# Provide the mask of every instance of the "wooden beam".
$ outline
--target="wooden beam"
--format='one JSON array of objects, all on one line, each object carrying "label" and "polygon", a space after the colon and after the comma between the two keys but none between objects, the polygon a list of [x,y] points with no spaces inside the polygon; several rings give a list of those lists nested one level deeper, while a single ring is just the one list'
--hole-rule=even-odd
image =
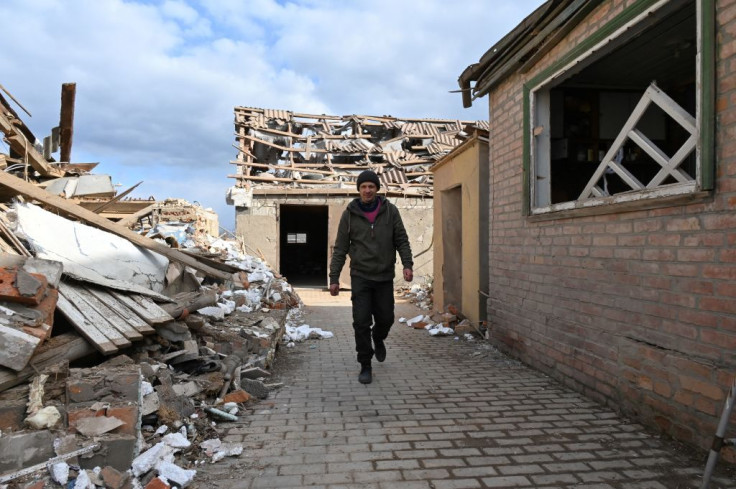
[{"label": "wooden beam", "polygon": [[137,294],[127,294],[119,291],[109,290],[110,294],[133,311],[148,324],[153,327],[170,322],[175,319],[165,310],[148,298]]},{"label": "wooden beam", "polygon": [[6,89],[1,83],[0,86],[0,90],[1,90],[7,94],[10,98],[12,100],[30,117],[32,117],[31,113]]},{"label": "wooden beam", "polygon": [[[267,177],[253,176],[247,176],[240,174],[236,174],[234,175],[228,175],[228,178],[232,178],[248,180],[268,182],[298,183],[311,184],[333,184],[340,182],[337,180],[314,180],[296,179],[276,177],[271,178]],[[293,171],[288,168],[290,167],[285,167],[282,169]],[[309,172],[305,170],[304,172]]]},{"label": "wooden beam", "polygon": [[73,138],[73,130],[76,88],[76,83],[64,83],[62,86],[61,100],[60,121],[60,160],[63,162],[71,162],[71,153]]},{"label": "wooden beam", "polygon": [[58,168],[67,172],[88,172],[92,170],[99,165],[99,162],[95,162],[93,163],[62,163],[58,164]]},{"label": "wooden beam", "polygon": [[[278,183],[300,183],[309,185],[310,184],[336,184],[340,183],[353,184],[355,181],[323,180],[295,180],[284,178],[270,178],[254,176],[234,175],[228,175],[228,178],[251,181]],[[432,187],[433,183],[405,183],[391,182],[387,184],[383,184],[384,186],[395,185],[393,186],[426,187]],[[426,175],[430,175],[433,173],[426,173]]]},{"label": "wooden beam", "polygon": [[[309,168],[319,169],[328,166],[331,168],[353,170],[363,170],[367,168],[366,166],[359,166],[355,164],[334,164],[328,165],[326,159],[320,162],[310,163],[295,163],[293,167],[304,169],[305,172],[309,172]],[[399,161],[401,166],[434,165],[438,160],[424,159]],[[229,164],[244,166],[270,166],[279,169],[290,169],[287,166],[269,165],[261,163],[240,161],[234,160]],[[391,163],[383,162],[371,162],[370,167],[383,167],[388,166],[395,167]]]},{"label": "wooden beam", "polygon": [[74,304],[61,293],[58,298],[57,307],[62,313],[73,325],[76,330],[83,336],[100,352],[105,355],[109,355],[118,351],[118,347],[101,331],[97,327],[95,323],[86,318],[77,308]]},{"label": "wooden beam", "polygon": [[43,176],[63,176],[64,172],[51,166],[35,148],[32,143],[28,141],[23,133],[15,127],[15,125],[0,110],[0,129],[5,135],[12,149],[19,154],[27,157],[29,163],[33,169],[37,171]]},{"label": "wooden beam", "polygon": [[108,201],[91,210],[98,215],[106,208],[118,201],[130,193],[144,181],[141,181],[136,184],[125,191],[117,195]]},{"label": "wooden beam", "polygon": [[[369,134],[336,135],[332,134],[327,135],[323,134],[311,134],[307,136],[291,132],[287,132],[268,128],[254,127],[246,122],[239,122],[235,125],[251,129],[254,131],[285,136],[295,139],[298,142],[302,142],[306,143],[308,139],[317,140],[345,140],[370,139],[374,137]],[[393,139],[420,138],[433,138],[437,136],[430,134],[405,134]],[[235,136],[243,136],[236,132]],[[455,131],[445,131],[445,133],[453,132]]]},{"label": "wooden beam", "polygon": [[149,238],[140,235],[101,216],[78,205],[71,203],[60,197],[51,194],[10,174],[0,172],[0,186],[5,187],[26,197],[36,200],[54,208],[62,213],[79,219],[94,227],[104,230],[123,238],[143,248],[156,252],[174,261],[185,264],[210,276],[222,280],[232,280],[232,274],[225,273],[207,265],[203,264],[192,257]]},{"label": "wooden beam", "polygon": [[[320,114],[290,113],[292,117],[296,118],[320,120],[328,120],[340,122],[347,122],[351,118],[357,118],[363,120],[370,120],[384,122],[426,122],[435,124],[448,123],[454,123],[458,121],[454,119],[431,119],[409,118],[400,118],[388,116],[351,115],[349,116],[339,116]],[[265,109],[251,108],[239,106],[235,107],[236,112],[247,114],[265,114]],[[462,122],[469,122],[467,121],[459,121]]]},{"label": "wooden beam", "polygon": [[[266,188],[260,187],[253,190],[253,195],[282,195],[288,197],[293,197],[297,195],[313,196],[332,195],[359,196],[357,190],[347,188],[343,189],[331,188],[324,189],[304,188],[290,188],[280,187]],[[433,197],[431,193],[427,194],[414,192],[388,189],[384,190],[383,187],[379,193],[381,195],[394,196],[417,197],[432,199]]]},{"label": "wooden beam", "polygon": [[[290,152],[304,152],[304,149],[298,149],[282,146],[247,134],[243,135],[235,134],[237,140],[243,139],[257,143],[263,144],[283,151]],[[310,152],[321,153],[329,153],[330,151],[323,149],[314,148]],[[352,154],[364,154],[362,153],[349,153]]]},{"label": "wooden beam", "polygon": [[62,298],[69,302],[60,308],[64,314],[73,324],[77,331],[93,343],[101,352],[106,353],[111,344],[113,351],[131,346],[132,342],[110,321],[117,319],[108,310],[105,314],[94,306],[98,305],[90,303],[80,290],[70,283],[61,282],[59,289],[59,300],[58,304],[62,304]]},{"label": "wooden beam", "polygon": [[0,392],[22,383],[46,368],[60,363],[76,360],[95,353],[95,348],[87,341],[76,333],[65,333],[51,338],[38,348],[27,366],[19,372],[13,372],[8,369],[0,368]]},{"label": "wooden beam", "polygon": [[125,227],[129,227],[133,225],[141,218],[151,213],[155,209],[157,204],[155,203],[140,210],[129,216],[124,218],[117,222],[117,224]]}]

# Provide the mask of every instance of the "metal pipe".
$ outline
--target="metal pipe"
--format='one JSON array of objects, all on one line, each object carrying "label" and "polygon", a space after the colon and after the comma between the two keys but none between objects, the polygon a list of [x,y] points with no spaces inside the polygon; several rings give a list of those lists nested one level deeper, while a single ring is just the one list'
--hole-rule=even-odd
[{"label": "metal pipe", "polygon": [[736,378],[730,390],[727,398],[724,407],[709,454],[703,477],[703,482],[700,489],[708,489],[711,477],[719,456],[719,453],[724,444],[724,437],[730,416],[732,412],[736,398]]},{"label": "metal pipe", "polygon": [[214,416],[224,420],[231,421],[238,421],[238,417],[231,414],[212,407],[205,407],[204,410],[208,413]]}]

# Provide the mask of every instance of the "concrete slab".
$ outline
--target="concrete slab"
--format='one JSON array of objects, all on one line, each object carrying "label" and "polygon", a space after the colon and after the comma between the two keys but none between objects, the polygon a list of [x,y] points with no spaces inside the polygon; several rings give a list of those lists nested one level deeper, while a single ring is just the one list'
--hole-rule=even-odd
[{"label": "concrete slab", "polygon": [[48,430],[25,432],[20,433],[3,435],[0,439],[0,474],[12,472],[44,462],[56,456],[54,450],[53,443],[55,436]]}]

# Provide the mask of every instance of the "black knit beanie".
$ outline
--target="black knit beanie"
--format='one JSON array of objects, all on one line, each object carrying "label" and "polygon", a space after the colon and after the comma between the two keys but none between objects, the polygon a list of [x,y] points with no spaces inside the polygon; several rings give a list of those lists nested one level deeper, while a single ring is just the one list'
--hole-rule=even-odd
[{"label": "black knit beanie", "polygon": [[356,186],[359,191],[361,183],[367,182],[371,182],[375,184],[378,190],[380,187],[380,181],[376,173],[370,170],[365,170],[360,173],[358,177]]}]

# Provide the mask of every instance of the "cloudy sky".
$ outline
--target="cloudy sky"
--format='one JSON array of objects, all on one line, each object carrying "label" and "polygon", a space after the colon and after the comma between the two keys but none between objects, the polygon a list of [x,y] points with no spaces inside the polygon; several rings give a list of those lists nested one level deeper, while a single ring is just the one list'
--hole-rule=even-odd
[{"label": "cloudy sky", "polygon": [[[233,107],[242,106],[282,109],[306,113],[385,115],[475,120],[488,118],[484,100],[464,110],[456,82],[461,72],[544,1],[534,0],[292,0],[2,0],[3,45],[0,49],[0,83],[28,109],[32,118],[15,108],[40,140],[59,122],[61,83],[77,83],[72,161],[101,163],[93,172],[110,174],[121,192],[142,180],[134,197],[180,197],[217,210],[222,227],[234,229],[234,209],[225,204],[226,189],[235,182],[226,175],[235,173]],[[7,152],[7,146],[0,141],[0,152]]]}]

